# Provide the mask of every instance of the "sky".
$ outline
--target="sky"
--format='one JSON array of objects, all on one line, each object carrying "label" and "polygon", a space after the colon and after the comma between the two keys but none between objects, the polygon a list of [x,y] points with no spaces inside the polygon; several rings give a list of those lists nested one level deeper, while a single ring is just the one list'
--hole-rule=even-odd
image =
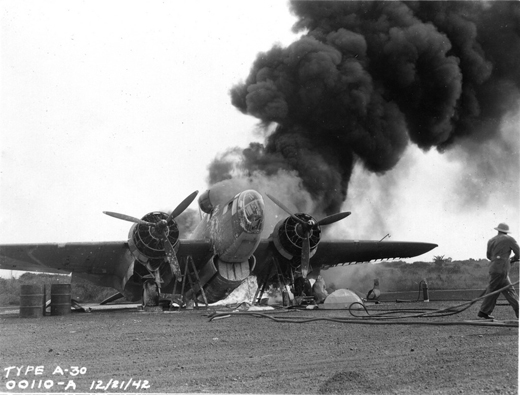
[{"label": "sky", "polygon": [[[184,2],[88,1],[10,1],[0,0],[0,243],[27,243],[126,240],[130,224],[104,215],[102,211],[114,211],[138,217],[155,210],[171,210],[193,191],[207,189],[208,166],[215,157],[234,147],[245,147],[253,141],[262,142],[264,137],[257,131],[258,119],[241,113],[231,104],[230,89],[246,78],[258,53],[269,50],[275,43],[287,46],[299,37],[290,30],[296,19],[285,2],[278,0],[251,2],[225,0]],[[501,222],[507,222],[516,238],[520,231],[519,192],[491,184],[478,186],[486,190],[486,200],[469,203],[460,197],[468,171],[459,159],[463,153],[456,150],[441,154],[434,150],[424,151],[409,145],[398,165],[383,175],[377,175],[356,167],[342,211],[352,211],[351,216],[330,228],[329,237],[378,240],[389,234],[389,240],[422,241],[440,244],[438,248],[413,260],[431,261],[437,254],[455,259],[484,258],[487,240],[496,233],[493,228]],[[500,127],[505,139],[518,139],[520,114],[516,109],[503,120]],[[518,151],[510,160],[518,161]],[[196,201],[189,207],[197,209]]]}]

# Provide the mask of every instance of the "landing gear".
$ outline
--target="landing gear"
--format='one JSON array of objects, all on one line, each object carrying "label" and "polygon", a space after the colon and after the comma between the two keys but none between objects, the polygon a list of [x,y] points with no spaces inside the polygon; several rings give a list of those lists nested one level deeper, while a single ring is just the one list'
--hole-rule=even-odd
[{"label": "landing gear", "polygon": [[148,280],[143,283],[143,291],[142,298],[143,306],[159,306],[159,298],[160,294],[159,287],[154,280]]},{"label": "landing gear", "polygon": [[312,286],[308,278],[304,278],[301,274],[297,274],[294,281],[294,285],[295,305],[298,306],[304,305],[315,304],[314,299],[312,292]]},{"label": "landing gear", "polygon": [[290,277],[282,271],[280,264],[276,258],[272,257],[270,268],[263,276],[257,278],[258,288],[253,299],[253,305],[261,304],[262,298],[264,293],[271,285],[279,289],[282,299],[282,306],[289,306],[293,305],[294,301],[289,292],[289,286],[293,286],[293,275],[290,271]]}]

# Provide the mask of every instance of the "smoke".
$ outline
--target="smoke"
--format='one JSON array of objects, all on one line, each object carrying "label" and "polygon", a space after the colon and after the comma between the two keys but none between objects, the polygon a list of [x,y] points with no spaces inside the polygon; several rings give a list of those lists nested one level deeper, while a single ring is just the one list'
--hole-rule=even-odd
[{"label": "smoke", "polygon": [[460,190],[464,191],[458,204],[458,208],[484,206],[490,196],[496,195],[502,204],[517,207],[520,199],[519,172],[519,141],[520,110],[507,117],[496,127],[497,133],[496,138],[484,141],[474,140],[467,140],[460,146],[447,153],[448,157],[466,164],[466,171],[460,175],[457,181]]},{"label": "smoke", "polygon": [[[320,213],[320,209],[316,205],[309,192],[304,190],[302,181],[294,170],[277,169],[273,168],[273,172],[267,175],[262,171],[245,172],[241,162],[236,162],[235,154],[240,150],[232,149],[216,158],[210,165],[211,174],[214,185],[211,189],[211,200],[214,205],[223,204],[232,196],[246,189],[253,189],[275,197],[283,202],[287,202],[288,208],[297,212],[309,212]],[[288,215],[269,199],[264,199],[267,210],[271,215],[265,217],[264,229],[262,236],[267,237],[280,219],[284,218]],[[223,171],[222,173],[217,173],[216,169]]]},{"label": "smoke", "polygon": [[[399,224],[402,219],[398,214],[404,201],[401,195],[405,189],[402,184],[409,180],[410,174],[416,162],[416,158],[412,155],[405,154],[391,172],[387,173],[384,177],[380,177],[358,164],[353,170],[349,188],[349,196],[348,201],[344,208],[353,211],[347,225],[335,229],[335,233],[338,238],[355,239],[381,239],[395,228],[395,224]],[[390,228],[389,223],[393,224]]]},{"label": "smoke", "polygon": [[195,229],[200,220],[200,215],[198,211],[190,208],[188,208],[175,218],[180,234],[184,238],[188,238]]},{"label": "smoke", "polygon": [[242,113],[256,116],[265,130],[265,144],[254,143],[244,150],[232,149],[210,164],[210,185],[224,181],[229,184],[241,177],[258,183],[260,176],[272,181],[281,174],[295,178],[288,187],[276,184],[276,197],[284,201],[278,192],[280,187],[290,194],[287,198],[296,205],[301,203],[305,193],[312,198],[314,213],[330,214],[339,211],[348,194],[349,183],[356,166],[361,166],[367,171],[381,175],[394,168],[409,145],[413,144],[425,151],[435,149],[467,163],[469,176],[465,181],[470,201],[484,201],[487,197],[483,186],[492,179],[501,178],[504,186],[518,196],[518,128],[511,126],[511,132],[504,133],[503,123],[506,116],[518,113],[520,98],[520,4],[516,2],[352,2],[296,1],[291,3],[291,11],[299,18],[292,30],[304,33],[299,40],[284,48],[279,45],[258,55],[247,78],[230,90],[232,102]]}]

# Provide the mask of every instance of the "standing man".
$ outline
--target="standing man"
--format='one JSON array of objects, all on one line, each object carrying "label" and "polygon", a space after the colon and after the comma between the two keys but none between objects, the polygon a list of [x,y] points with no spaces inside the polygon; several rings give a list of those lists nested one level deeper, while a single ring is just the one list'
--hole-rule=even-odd
[{"label": "standing man", "polygon": [[[509,235],[509,226],[504,223],[500,223],[495,229],[499,233],[488,241],[487,250],[487,257],[491,262],[489,271],[490,279],[485,293],[488,294],[507,286],[511,284],[509,277],[509,272],[512,264],[520,259],[520,255],[519,246],[515,239]],[[477,317],[488,319],[493,319],[494,317],[490,315],[495,306],[499,293],[488,296],[484,298],[479,312]],[[502,291],[503,294],[515,312],[517,319],[519,315],[519,308],[518,297],[513,287],[510,287]],[[510,264],[510,258],[511,252],[515,253]]]}]

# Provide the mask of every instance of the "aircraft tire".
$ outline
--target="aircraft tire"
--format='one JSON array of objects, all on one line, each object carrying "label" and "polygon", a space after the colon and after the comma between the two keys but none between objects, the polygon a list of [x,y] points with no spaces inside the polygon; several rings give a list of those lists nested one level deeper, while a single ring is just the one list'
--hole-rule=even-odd
[{"label": "aircraft tire", "polygon": [[152,281],[148,281],[143,284],[143,296],[142,298],[143,302],[143,306],[158,306],[159,304],[159,292],[158,287],[156,283]]}]

